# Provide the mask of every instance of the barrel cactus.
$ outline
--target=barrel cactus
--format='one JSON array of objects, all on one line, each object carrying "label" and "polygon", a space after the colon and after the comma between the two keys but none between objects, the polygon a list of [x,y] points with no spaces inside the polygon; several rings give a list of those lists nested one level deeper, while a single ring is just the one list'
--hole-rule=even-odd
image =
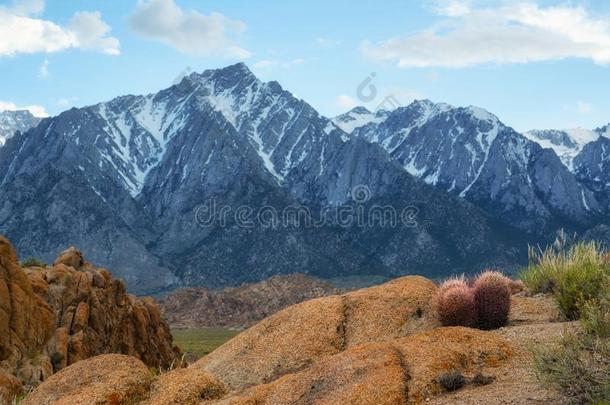
[{"label": "barrel cactus", "polygon": [[434,305],[439,318],[443,326],[461,326],[472,327],[476,325],[477,321],[477,309],[473,289],[462,279],[451,279],[444,282],[439,288],[435,297]]},{"label": "barrel cactus", "polygon": [[506,325],[510,309],[511,301],[511,295],[510,280],[498,271],[486,271],[479,275],[474,282],[473,287],[476,304],[478,311],[478,326],[482,329],[495,329]]}]

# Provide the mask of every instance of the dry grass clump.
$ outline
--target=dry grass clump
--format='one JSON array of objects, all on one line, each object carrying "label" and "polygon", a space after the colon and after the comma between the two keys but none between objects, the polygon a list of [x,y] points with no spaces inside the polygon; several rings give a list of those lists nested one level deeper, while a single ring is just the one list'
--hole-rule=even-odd
[{"label": "dry grass clump", "polygon": [[578,243],[568,248],[560,238],[554,246],[538,254],[530,254],[533,263],[523,272],[523,278],[528,288],[534,292],[551,292],[560,311],[566,319],[580,319],[581,328],[579,332],[566,334],[556,345],[534,348],[534,363],[538,377],[544,382],[558,389],[576,403],[604,404],[610,402],[610,264],[607,253],[603,252],[599,244],[594,242]]},{"label": "dry grass clump", "polygon": [[563,316],[569,320],[579,319],[580,315],[579,304],[597,298],[601,292],[604,283],[610,276],[610,263],[599,243],[595,242],[583,242],[574,244],[569,247],[564,236],[560,235],[554,245],[544,250],[537,251],[530,248],[530,265],[522,271],[520,277],[532,293],[552,293]]},{"label": "dry grass clump", "polygon": [[463,374],[458,370],[451,370],[453,371],[442,373],[438,378],[438,382],[440,386],[444,389],[448,391],[455,391],[461,388],[466,384],[466,380]]}]

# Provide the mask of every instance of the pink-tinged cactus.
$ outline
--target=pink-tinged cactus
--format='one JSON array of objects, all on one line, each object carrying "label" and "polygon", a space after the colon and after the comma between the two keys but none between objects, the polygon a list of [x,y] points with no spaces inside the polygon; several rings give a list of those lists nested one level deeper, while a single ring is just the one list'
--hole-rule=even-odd
[{"label": "pink-tinged cactus", "polygon": [[442,325],[447,326],[461,326],[472,327],[477,324],[477,309],[473,289],[467,285],[463,279],[451,279],[446,281],[440,286],[435,298],[434,305]]},{"label": "pink-tinged cactus", "polygon": [[506,325],[510,309],[511,301],[511,295],[510,280],[499,272],[493,271],[486,271],[477,277],[473,284],[474,295],[478,312],[478,326],[482,329],[495,329]]}]

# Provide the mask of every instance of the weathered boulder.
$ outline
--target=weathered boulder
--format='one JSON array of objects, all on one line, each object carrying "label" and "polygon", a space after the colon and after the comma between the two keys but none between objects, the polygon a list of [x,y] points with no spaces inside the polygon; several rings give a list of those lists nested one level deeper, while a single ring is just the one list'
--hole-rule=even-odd
[{"label": "weathered boulder", "polygon": [[513,349],[504,339],[491,333],[467,328],[455,327],[436,329],[382,343],[370,343],[352,347],[341,353],[320,360],[304,370],[283,376],[268,384],[251,387],[228,396],[218,403],[225,404],[381,404],[396,404],[419,403],[442,391],[437,381],[441,373],[454,370],[469,374],[495,367],[510,357]]},{"label": "weathered boulder", "polygon": [[194,369],[176,369],[167,373],[161,375],[153,384],[150,391],[150,398],[144,403],[147,405],[183,405],[198,404],[202,401],[210,401],[220,399],[228,393],[227,387],[210,374],[202,370]]},{"label": "weathered boulder", "polygon": [[131,404],[139,402],[147,397],[153,379],[153,375],[146,365],[134,357],[122,355],[108,354],[78,362],[53,375],[41,384],[20,403],[24,405],[44,405],[48,404],[61,405],[120,404]]},{"label": "weathered boulder", "polygon": [[84,259],[82,253],[72,246],[61,253],[56,259],[53,264],[55,265],[62,264],[71,267],[75,269],[80,269],[84,264]]},{"label": "weathered boulder", "polygon": [[438,325],[431,307],[431,299],[436,290],[435,283],[417,275],[397,279],[385,284],[337,296],[332,296],[308,301],[288,308],[279,312],[240,334],[212,353],[191,366],[205,370],[217,376],[232,389],[238,389],[271,381],[284,374],[297,371],[309,366],[319,359],[336,354],[350,347],[363,343],[388,341],[420,331],[431,329]]}]

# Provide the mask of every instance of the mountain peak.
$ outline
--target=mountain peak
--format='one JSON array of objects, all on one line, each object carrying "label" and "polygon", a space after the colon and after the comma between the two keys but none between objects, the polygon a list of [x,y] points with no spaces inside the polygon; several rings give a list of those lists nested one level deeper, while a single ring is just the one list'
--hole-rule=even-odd
[{"label": "mountain peak", "polygon": [[35,126],[40,122],[41,118],[36,117],[28,110],[16,110],[14,111],[0,111],[0,147],[2,147],[8,139],[12,137],[17,132],[24,132]]},{"label": "mountain peak", "polygon": [[360,114],[371,114],[371,111],[366,108],[367,107],[362,106],[358,106],[353,108],[347,113]]}]

